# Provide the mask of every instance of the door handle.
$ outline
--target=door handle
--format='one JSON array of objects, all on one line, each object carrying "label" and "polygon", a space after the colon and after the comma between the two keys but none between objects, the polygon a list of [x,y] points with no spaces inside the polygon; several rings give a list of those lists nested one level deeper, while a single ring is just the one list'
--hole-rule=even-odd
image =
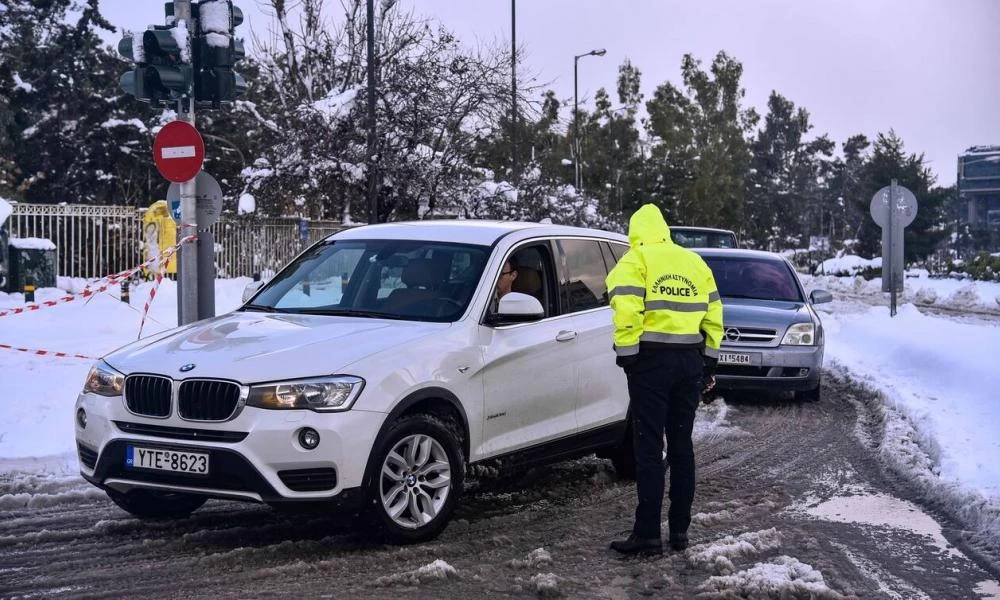
[{"label": "door handle", "polygon": [[558,333],[555,339],[559,342],[563,342],[570,341],[576,338],[578,334],[574,331],[563,330]]}]

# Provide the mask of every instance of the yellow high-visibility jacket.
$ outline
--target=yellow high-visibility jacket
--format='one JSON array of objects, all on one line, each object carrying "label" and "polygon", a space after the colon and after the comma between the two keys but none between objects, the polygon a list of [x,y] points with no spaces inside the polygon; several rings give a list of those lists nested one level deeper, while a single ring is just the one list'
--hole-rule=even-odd
[{"label": "yellow high-visibility jacket", "polygon": [[606,280],[613,312],[615,350],[620,357],[639,353],[640,342],[660,344],[672,347],[703,347],[705,356],[717,359],[723,333],[723,308],[712,271],[699,255],[672,242],[669,229],[658,207],[647,203],[632,215],[629,226],[630,248],[611,271]]}]

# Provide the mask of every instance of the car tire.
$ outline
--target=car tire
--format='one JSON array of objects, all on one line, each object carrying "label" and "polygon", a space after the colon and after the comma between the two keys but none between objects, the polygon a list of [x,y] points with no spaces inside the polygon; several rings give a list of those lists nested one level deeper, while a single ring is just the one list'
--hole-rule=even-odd
[{"label": "car tire", "polygon": [[456,507],[464,485],[465,463],[459,433],[455,424],[427,414],[412,414],[401,418],[390,426],[376,443],[372,458],[371,475],[367,486],[369,519],[386,539],[392,542],[406,544],[428,541],[438,536],[447,525]]},{"label": "car tire", "polygon": [[186,517],[199,508],[207,501],[207,497],[181,493],[139,489],[124,493],[107,488],[106,493],[113,502],[127,512],[141,519],[166,519]]},{"label": "car tire", "polygon": [[821,398],[821,382],[818,382],[815,387],[808,390],[797,392],[795,394],[795,399],[802,402],[818,402]]}]

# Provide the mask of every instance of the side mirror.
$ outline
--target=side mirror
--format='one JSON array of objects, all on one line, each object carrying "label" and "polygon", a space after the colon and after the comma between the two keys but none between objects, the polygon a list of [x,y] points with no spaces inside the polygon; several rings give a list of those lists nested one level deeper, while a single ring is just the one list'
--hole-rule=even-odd
[{"label": "side mirror", "polygon": [[524,293],[510,292],[502,297],[499,302],[497,313],[492,317],[491,322],[496,323],[513,323],[534,321],[544,317],[544,310],[540,302],[534,297]]},{"label": "side mirror", "polygon": [[254,281],[247,285],[243,291],[242,296],[242,302],[245,303],[251,299],[262,286],[264,282],[262,281]]},{"label": "side mirror", "polygon": [[810,293],[810,301],[814,304],[819,304],[832,302],[833,298],[832,294],[825,290],[815,290]]}]

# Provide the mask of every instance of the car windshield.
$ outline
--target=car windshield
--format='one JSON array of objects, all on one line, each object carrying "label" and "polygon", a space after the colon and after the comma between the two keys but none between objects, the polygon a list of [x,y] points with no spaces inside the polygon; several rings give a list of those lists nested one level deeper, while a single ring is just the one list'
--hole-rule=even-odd
[{"label": "car windshield", "polygon": [[687,230],[679,229],[671,229],[671,238],[678,245],[689,248],[736,248],[737,246],[734,234],[723,232],[711,232],[691,230]]},{"label": "car windshield", "polygon": [[742,298],[797,302],[802,302],[801,293],[794,279],[795,275],[787,265],[777,260],[717,256],[704,258],[713,272],[720,295],[724,298]]},{"label": "car windshield", "polygon": [[477,286],[490,251],[489,247],[440,242],[399,240],[350,240],[329,242],[312,247],[279,273],[245,308],[249,310],[431,321],[454,321],[463,314]]}]

